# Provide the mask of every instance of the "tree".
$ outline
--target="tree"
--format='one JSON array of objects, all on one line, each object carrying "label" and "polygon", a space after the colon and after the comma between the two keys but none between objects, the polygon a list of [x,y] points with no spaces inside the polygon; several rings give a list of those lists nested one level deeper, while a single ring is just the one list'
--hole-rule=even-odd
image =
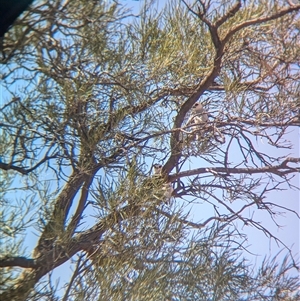
[{"label": "tree", "polygon": [[[2,144],[0,166],[3,172],[1,207],[2,249],[1,299],[8,300],[299,300],[298,281],[291,270],[298,268],[291,250],[281,264],[276,258],[267,258],[258,269],[247,263],[243,252],[247,251],[247,239],[242,227],[252,226],[270,238],[282,243],[264,224],[254,218],[254,212],[264,210],[276,224],[277,215],[293,211],[284,204],[276,204],[268,194],[294,188],[292,180],[299,172],[300,159],[287,155],[294,146],[288,139],[288,132],[300,125],[299,110],[299,5],[291,1],[172,1],[159,11],[153,3],[146,3],[140,13],[136,14],[116,1],[58,1],[33,2],[30,12],[5,35],[3,47],[3,81],[5,100],[1,109]],[[57,287],[52,272],[63,263],[73,266],[73,273],[65,287]],[[208,121],[195,125],[186,123],[196,102],[200,102],[208,114]],[[39,235],[35,250],[24,250],[24,239],[33,238],[33,232]],[[164,186],[171,182],[174,188],[172,201],[166,203]],[[164,162],[161,175],[151,176],[151,165]],[[205,217],[194,219],[190,212],[204,207],[208,209]]]}]

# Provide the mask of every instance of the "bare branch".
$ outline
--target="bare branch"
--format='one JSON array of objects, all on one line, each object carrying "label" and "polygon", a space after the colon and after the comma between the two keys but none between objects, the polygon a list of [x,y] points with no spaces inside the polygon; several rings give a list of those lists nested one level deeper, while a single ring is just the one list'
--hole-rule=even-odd
[{"label": "bare branch", "polygon": [[200,168],[192,170],[181,172],[175,175],[169,175],[168,181],[172,182],[179,178],[201,174],[210,173],[223,175],[222,174],[228,175],[233,174],[249,174],[272,173],[281,176],[291,173],[300,172],[300,167],[293,167],[287,166],[287,163],[300,163],[300,158],[286,158],[281,164],[272,166],[267,166],[259,168],[228,168],[218,167]]},{"label": "bare branch", "polygon": [[24,257],[5,257],[1,259],[0,260],[0,267],[14,267],[18,266],[18,267],[34,269],[37,268],[37,265],[34,259],[32,259]]},{"label": "bare branch", "polygon": [[251,20],[246,21],[232,28],[227,34],[222,41],[222,44],[224,44],[228,42],[228,41],[234,34],[242,29],[252,25],[254,25],[269,22],[267,21],[275,20],[285,15],[295,11],[299,11],[300,9],[300,5],[295,5],[291,7],[288,7],[279,11],[272,15],[258,18]]},{"label": "bare branch", "polygon": [[240,10],[241,6],[241,0],[237,0],[236,4],[225,14],[221,17],[215,22],[215,26],[218,28],[230,18],[231,18]]}]

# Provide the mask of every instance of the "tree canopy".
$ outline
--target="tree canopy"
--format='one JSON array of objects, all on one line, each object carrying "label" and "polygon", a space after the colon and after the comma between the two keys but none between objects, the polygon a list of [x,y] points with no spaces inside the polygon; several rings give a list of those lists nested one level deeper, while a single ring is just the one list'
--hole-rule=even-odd
[{"label": "tree canopy", "polygon": [[[284,202],[287,190],[297,189],[294,180],[299,174],[300,158],[290,154],[295,152],[298,142],[290,140],[290,134],[300,126],[300,33],[300,6],[297,1],[241,0],[208,0],[155,2],[140,1],[140,10],[130,8],[126,1],[51,0],[35,1],[4,36],[2,48],[2,84],[0,165],[1,171],[1,255],[0,300],[299,300],[298,262],[295,254],[268,228],[268,224],[256,218],[255,212],[264,212],[275,225],[278,216],[287,213],[300,216]],[[245,257],[248,251],[247,235],[243,230],[251,227],[283,247],[287,254],[283,261],[268,255],[258,267],[251,264]],[[71,275],[63,286],[56,282],[55,269],[64,264],[72,268]],[[200,102],[208,119],[194,122],[193,105]],[[162,164],[162,172],[153,176],[153,164]],[[172,198],[166,196],[167,183],[172,183]],[[282,196],[282,203],[272,200],[275,192]]]}]

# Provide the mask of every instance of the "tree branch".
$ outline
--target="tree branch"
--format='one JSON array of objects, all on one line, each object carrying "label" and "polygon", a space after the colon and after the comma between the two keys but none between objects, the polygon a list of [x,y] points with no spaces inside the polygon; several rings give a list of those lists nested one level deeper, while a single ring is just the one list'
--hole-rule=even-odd
[{"label": "tree branch", "polygon": [[16,171],[24,175],[26,175],[33,171],[45,162],[50,159],[53,159],[57,157],[58,156],[55,155],[51,156],[45,156],[44,158],[31,168],[27,169],[21,167],[15,166],[11,164],[8,164],[0,162],[0,169],[7,170],[5,171],[12,170]]},{"label": "tree branch", "polygon": [[88,180],[89,176],[85,173],[81,173],[78,171],[74,171],[70,177],[68,182],[60,194],[56,201],[54,209],[51,217],[44,229],[37,246],[34,251],[39,254],[42,250],[51,246],[59,234],[62,234],[64,231],[64,227],[66,219],[74,198],[77,193],[84,182]]},{"label": "tree branch", "polygon": [[170,175],[167,181],[172,182],[183,177],[191,176],[196,175],[207,173],[217,174],[251,174],[268,173],[272,173],[281,176],[289,173],[300,172],[300,167],[295,167],[297,168],[287,166],[288,163],[300,163],[300,158],[286,158],[281,164],[272,166],[267,166],[259,168],[230,168],[218,167],[200,168],[192,170],[181,172],[175,175]]},{"label": "tree branch", "polygon": [[26,275],[27,281],[20,281],[18,286],[1,294],[0,295],[0,300],[13,300],[14,297],[23,295],[27,295],[37,282],[50,271],[64,263],[81,250],[86,251],[93,247],[93,242],[98,242],[102,234],[113,225],[129,217],[137,216],[141,211],[141,206],[129,205],[124,208],[110,214],[100,222],[88,230],[81,233],[72,239],[68,244],[69,248],[65,249],[58,244],[48,251],[44,249],[40,257],[35,260],[34,271]]},{"label": "tree branch", "polygon": [[90,178],[84,182],[81,192],[81,196],[78,204],[77,209],[67,229],[67,234],[68,232],[71,236],[73,234],[80,220],[86,203],[88,196],[89,192],[89,188],[93,181],[94,175],[94,174],[88,177]]},{"label": "tree branch", "polygon": [[0,267],[13,267],[18,266],[24,268],[29,268],[34,269],[37,267],[36,263],[34,259],[30,259],[25,257],[6,257],[1,259],[0,260]]},{"label": "tree branch", "polygon": [[18,167],[13,165],[0,162],[0,168],[3,170],[7,170],[5,171],[12,170],[16,171],[24,175],[27,175],[29,173],[28,170],[24,169],[25,168]]},{"label": "tree branch", "polygon": [[258,18],[244,22],[236,26],[230,31],[227,34],[222,41],[222,45],[223,44],[227,43],[230,38],[237,32],[242,29],[248,27],[252,25],[258,24],[277,19],[291,12],[300,10],[300,5],[294,5],[296,6],[289,7],[278,12],[270,16],[269,16]]},{"label": "tree branch", "polygon": [[241,0],[238,0],[234,6],[233,4],[233,6],[228,12],[215,22],[215,26],[218,28],[219,27],[224,23],[230,18],[231,18],[238,12],[241,7]]}]

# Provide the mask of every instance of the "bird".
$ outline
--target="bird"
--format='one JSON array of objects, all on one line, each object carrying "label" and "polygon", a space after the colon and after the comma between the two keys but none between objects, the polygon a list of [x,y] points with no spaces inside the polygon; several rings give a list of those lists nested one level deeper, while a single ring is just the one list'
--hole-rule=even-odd
[{"label": "bird", "polygon": [[203,109],[203,105],[197,102],[193,105],[192,110],[192,116],[194,116],[194,118],[198,118],[201,123],[204,123],[208,121],[208,115],[204,108]]},{"label": "bird", "polygon": [[[170,202],[172,195],[172,194],[174,190],[171,182],[163,184],[163,185],[162,189],[164,193],[163,192],[164,200],[167,204],[168,203]],[[155,176],[158,175],[162,175],[162,165],[157,163],[153,165],[153,172]]]},{"label": "bird", "polygon": [[196,135],[195,136],[196,140],[200,140],[201,138],[200,133],[201,135],[200,127],[201,129],[201,125],[203,125],[208,122],[208,115],[204,108],[203,109],[203,105],[198,102],[196,102],[193,106],[191,110],[191,115],[189,119],[186,124],[186,126],[193,125],[193,124],[196,125],[191,128],[193,132],[196,131]]},{"label": "bird", "polygon": [[165,203],[170,204],[171,199],[173,194],[173,190],[174,191],[172,183],[169,182],[169,183],[164,184],[163,188],[164,192],[164,199]]},{"label": "bird", "polygon": [[162,165],[161,164],[157,164],[157,163],[153,165],[154,173],[156,175],[160,175],[162,172]]},{"label": "bird", "polygon": [[[192,107],[191,111],[191,115],[189,119],[186,124],[186,126],[194,125],[195,126],[191,126],[192,132],[193,133],[195,133],[195,139],[197,140],[201,140],[201,138],[205,135],[205,131],[202,129],[209,120],[207,111],[204,109],[203,105],[198,102],[196,102]],[[214,137],[216,141],[222,144],[226,143],[225,142],[225,138],[221,131],[217,128],[217,127],[214,123],[209,126],[211,127],[206,127],[207,132],[208,131],[212,131]]]}]

